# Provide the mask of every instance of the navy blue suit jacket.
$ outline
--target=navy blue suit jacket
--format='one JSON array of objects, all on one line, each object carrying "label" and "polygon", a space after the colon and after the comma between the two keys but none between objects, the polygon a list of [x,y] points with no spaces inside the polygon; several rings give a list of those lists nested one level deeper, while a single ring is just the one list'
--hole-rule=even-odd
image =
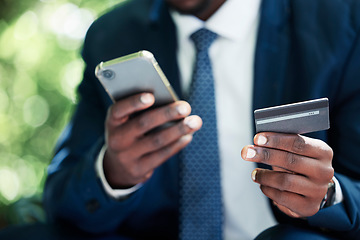
[{"label": "navy blue suit jacket", "polygon": [[[157,169],[151,178],[141,188],[126,199],[119,201],[113,199],[106,195],[94,169],[95,159],[104,141],[104,122],[107,109],[112,103],[94,75],[95,66],[100,62],[145,49],[153,52],[159,63],[178,95],[182,97],[179,80],[179,71],[176,59],[176,36],[175,25],[171,19],[166,5],[162,1],[133,0],[99,18],[88,31],[83,50],[83,56],[86,66],[83,80],[79,88],[80,100],[71,121],[60,138],[54,158],[50,166],[44,194],[44,200],[49,219],[69,222],[87,231],[96,232],[119,232],[124,235],[148,238],[152,237],[177,239],[178,225],[178,160],[175,156]],[[308,225],[340,232],[342,236],[353,237],[360,234],[360,40],[359,36],[360,24],[360,1],[354,0],[264,0],[261,7],[261,17],[255,55],[253,109],[323,97],[329,97],[331,130],[313,133],[309,136],[326,141],[334,150],[333,164],[344,195],[343,203],[321,210],[315,215],[305,220]],[[291,221],[288,217],[278,212],[276,214],[279,221]]]}]

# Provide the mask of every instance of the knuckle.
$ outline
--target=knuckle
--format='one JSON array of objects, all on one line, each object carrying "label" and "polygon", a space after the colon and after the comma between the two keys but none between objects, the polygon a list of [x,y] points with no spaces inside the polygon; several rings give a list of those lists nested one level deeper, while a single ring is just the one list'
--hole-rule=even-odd
[{"label": "knuckle", "polygon": [[171,148],[170,146],[166,146],[162,148],[160,152],[160,156],[163,158],[168,158],[166,157],[170,156],[171,152]]},{"label": "knuckle", "polygon": [[129,102],[131,107],[136,108],[140,105],[139,97],[138,96],[134,96],[130,98]]},{"label": "knuckle", "polygon": [[315,173],[317,177],[316,179],[320,182],[322,182],[326,183],[326,184],[330,182],[334,175],[334,168],[331,166],[324,166],[322,167],[318,167],[315,171]]},{"label": "knuckle", "polygon": [[163,145],[164,144],[164,140],[162,136],[160,135],[154,135],[156,136],[152,136],[150,139],[150,140],[152,143],[154,147],[159,147]]},{"label": "knuckle", "polygon": [[271,156],[270,151],[269,149],[263,149],[263,158],[265,163],[269,163],[270,161]]},{"label": "knuckle", "polygon": [[181,135],[183,135],[187,134],[187,131],[184,125],[185,124],[179,123],[178,126],[178,130]]},{"label": "knuckle", "polygon": [[138,118],[136,122],[136,126],[140,129],[145,129],[149,126],[151,122],[151,118],[142,116]]},{"label": "knuckle", "polygon": [[280,178],[279,176],[279,182],[280,180],[279,186],[283,186],[279,189],[283,191],[286,190],[288,191],[293,189],[294,183],[292,176],[289,175],[291,174],[282,174]]},{"label": "knuckle", "polygon": [[167,106],[164,110],[164,114],[167,119],[172,119],[173,117],[173,112],[172,108],[168,107]]},{"label": "knuckle", "polygon": [[313,174],[312,174],[316,180],[317,179],[319,178],[317,177],[322,177],[323,175],[324,168],[322,167],[314,167],[313,169],[312,167]]},{"label": "knuckle", "polygon": [[328,146],[327,147],[326,154],[327,160],[328,158],[331,162],[332,161],[334,153],[333,152],[332,148]]},{"label": "knuckle", "polygon": [[330,167],[326,168],[325,175],[329,182],[333,177],[334,175],[334,168],[332,166],[328,166]]},{"label": "knuckle", "polygon": [[302,137],[298,136],[296,136],[293,141],[292,144],[291,149],[296,152],[302,152],[304,150],[305,146],[305,141]]},{"label": "knuckle", "polygon": [[[278,148],[276,147],[280,146],[281,141],[279,136],[278,135],[275,135],[271,136],[271,144],[274,148]],[[270,142],[270,139],[269,140]]]},{"label": "knuckle", "polygon": [[288,152],[286,154],[286,162],[287,166],[291,167],[290,168],[297,164],[298,162],[298,156],[292,153]]}]

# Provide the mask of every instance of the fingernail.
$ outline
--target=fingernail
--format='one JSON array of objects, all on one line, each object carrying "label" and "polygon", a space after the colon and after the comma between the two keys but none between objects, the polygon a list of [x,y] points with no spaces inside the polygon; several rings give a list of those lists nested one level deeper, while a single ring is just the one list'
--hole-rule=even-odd
[{"label": "fingernail", "polygon": [[256,179],[257,169],[256,169],[252,171],[251,176],[252,179],[255,183]]},{"label": "fingernail", "polygon": [[260,145],[265,145],[267,142],[267,138],[265,136],[261,135],[259,135],[257,140],[257,144]]},{"label": "fingernail", "polygon": [[184,142],[190,141],[192,138],[193,137],[192,134],[187,134],[189,135],[185,135],[181,137],[181,141]]},{"label": "fingernail", "polygon": [[146,94],[142,94],[140,98],[140,100],[143,104],[147,105],[153,102],[153,100],[154,100],[152,95],[148,93],[144,93]]},{"label": "fingernail", "polygon": [[193,129],[198,128],[200,125],[200,121],[196,118],[185,118],[184,122],[186,126],[187,125],[189,128]]},{"label": "fingernail", "polygon": [[184,115],[188,113],[188,109],[185,105],[181,104],[182,105],[179,105],[176,107],[177,111],[180,115]]},{"label": "fingernail", "polygon": [[247,159],[251,159],[255,157],[256,153],[256,151],[254,149],[250,148],[248,148],[246,157]]}]

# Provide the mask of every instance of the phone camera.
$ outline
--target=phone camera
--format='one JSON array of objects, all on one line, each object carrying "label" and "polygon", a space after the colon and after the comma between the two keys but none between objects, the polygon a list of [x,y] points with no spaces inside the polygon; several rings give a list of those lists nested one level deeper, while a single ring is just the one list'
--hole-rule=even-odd
[{"label": "phone camera", "polygon": [[111,70],[105,70],[100,73],[104,76],[103,77],[109,80],[113,79],[115,76],[115,72],[114,72]]}]

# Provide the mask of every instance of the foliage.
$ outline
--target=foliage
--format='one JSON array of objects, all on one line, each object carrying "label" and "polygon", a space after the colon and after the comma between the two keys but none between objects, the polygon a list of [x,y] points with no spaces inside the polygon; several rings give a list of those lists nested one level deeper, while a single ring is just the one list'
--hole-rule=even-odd
[{"label": "foliage", "polygon": [[1,222],[12,221],[4,214],[10,210],[17,200],[27,198],[40,198],[46,174],[46,169],[52,157],[56,140],[67,122],[76,102],[76,87],[81,80],[83,67],[83,63],[79,54],[83,39],[88,27],[97,16],[122,0],[25,0],[0,0],[0,228]]}]

